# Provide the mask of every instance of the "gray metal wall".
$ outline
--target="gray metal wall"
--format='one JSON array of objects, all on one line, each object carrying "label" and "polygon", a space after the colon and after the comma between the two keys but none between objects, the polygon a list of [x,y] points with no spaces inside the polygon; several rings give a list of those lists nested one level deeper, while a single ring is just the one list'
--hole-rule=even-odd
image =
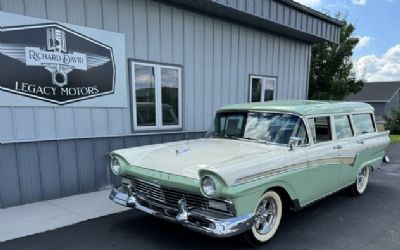
[{"label": "gray metal wall", "polygon": [[[248,101],[249,74],[257,74],[277,77],[277,99],[301,99],[306,97],[310,52],[310,45],[299,41],[268,33],[227,21],[203,15],[151,0],[0,0],[0,9],[4,11],[14,13],[123,33],[126,33],[126,58],[130,58],[182,65],[184,74],[183,85],[184,90],[183,97],[184,131],[202,131],[207,130],[215,110],[223,105]],[[0,106],[0,142],[60,138],[69,138],[128,134],[132,133],[131,122],[132,117],[130,108],[107,108],[106,103],[104,108],[58,107],[14,107]],[[128,91],[125,98],[130,98]],[[279,16],[279,13],[271,12]]]},{"label": "gray metal wall", "polygon": [[105,137],[82,139],[54,140],[48,141],[18,143],[0,144],[0,208],[26,203],[72,195],[97,190],[119,182],[119,178],[113,175],[109,169],[109,152],[115,149],[151,144],[204,137],[204,133],[175,133],[160,135],[149,135],[114,137]]}]

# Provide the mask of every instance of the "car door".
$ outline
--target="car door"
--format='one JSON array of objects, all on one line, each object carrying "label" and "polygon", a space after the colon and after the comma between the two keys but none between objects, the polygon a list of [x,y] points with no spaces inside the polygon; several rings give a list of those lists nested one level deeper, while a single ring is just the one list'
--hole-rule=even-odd
[{"label": "car door", "polygon": [[353,167],[354,158],[357,153],[358,146],[356,140],[354,136],[354,130],[351,123],[351,119],[349,114],[343,114],[339,115],[335,115],[334,118],[335,142],[339,151],[339,155],[341,166],[338,188],[340,188],[348,185],[354,181],[355,171]]},{"label": "car door", "polygon": [[[372,150],[366,151],[365,150],[373,145],[373,140],[370,135],[376,131],[371,114],[365,113],[367,114],[359,114],[347,115],[344,123],[343,117],[335,117],[335,126],[337,141],[342,147],[340,151],[340,156],[342,160],[342,167],[340,177],[340,185],[343,187],[352,183],[356,180],[358,169],[354,164],[357,156],[359,153],[361,158],[368,158],[367,154],[373,154]],[[350,131],[352,132],[350,137]]]},{"label": "car door", "polygon": [[332,120],[330,116],[319,116],[317,117],[311,117],[307,119],[307,121],[311,136],[313,140],[313,144],[308,149],[308,173],[309,197],[310,201],[320,198],[336,190],[338,185],[340,173],[341,165],[339,157],[339,147],[333,139]]}]

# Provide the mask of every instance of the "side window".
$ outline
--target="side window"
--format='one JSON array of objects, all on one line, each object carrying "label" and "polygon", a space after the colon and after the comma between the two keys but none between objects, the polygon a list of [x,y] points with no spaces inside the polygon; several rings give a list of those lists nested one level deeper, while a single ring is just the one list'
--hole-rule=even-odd
[{"label": "side window", "polygon": [[308,121],[312,137],[313,137],[314,143],[319,143],[323,142],[330,141],[332,140],[332,136],[330,122],[330,117],[317,117],[315,118],[309,118]]},{"label": "side window", "polygon": [[358,135],[366,133],[371,133],[375,132],[375,126],[374,128],[373,118],[371,114],[355,114],[353,115],[352,115],[355,128],[355,132],[357,136]]},{"label": "side window", "polygon": [[339,139],[351,137],[354,135],[351,125],[350,119],[348,115],[342,115],[338,116],[335,116],[335,128],[337,139]]},{"label": "side window", "polygon": [[251,76],[250,79],[250,102],[261,102],[270,101],[275,99],[274,97],[276,89],[276,78],[257,76]]}]

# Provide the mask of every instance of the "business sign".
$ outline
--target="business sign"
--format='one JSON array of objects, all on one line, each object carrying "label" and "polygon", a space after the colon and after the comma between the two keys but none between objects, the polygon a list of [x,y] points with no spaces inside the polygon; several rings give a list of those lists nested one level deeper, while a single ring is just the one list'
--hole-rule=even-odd
[{"label": "business sign", "polygon": [[0,32],[0,89],[9,92],[61,105],[86,99],[114,93],[115,79],[115,70],[114,57],[112,48],[93,39],[83,35],[59,24],[45,24],[9,27],[1,27]]}]

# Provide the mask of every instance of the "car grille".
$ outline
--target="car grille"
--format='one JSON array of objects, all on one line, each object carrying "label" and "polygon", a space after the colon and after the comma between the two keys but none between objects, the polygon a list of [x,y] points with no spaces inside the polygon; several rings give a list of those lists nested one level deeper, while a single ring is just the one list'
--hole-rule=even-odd
[{"label": "car grille", "polygon": [[145,195],[147,198],[164,203],[165,203],[165,200],[163,192],[160,186],[156,184],[151,183],[136,179],[132,179],[132,185],[134,189],[135,192],[138,193]]},{"label": "car grille", "polygon": [[200,208],[205,210],[209,210],[229,215],[233,215],[231,211],[224,211],[209,207],[209,199],[200,195],[193,194],[181,191],[160,186],[156,184],[134,178],[131,179],[132,183],[133,191],[139,195],[144,195],[148,199],[152,201],[160,202],[168,206],[173,208],[178,209],[178,201],[182,199],[185,200],[187,205],[189,209],[194,208]]}]

